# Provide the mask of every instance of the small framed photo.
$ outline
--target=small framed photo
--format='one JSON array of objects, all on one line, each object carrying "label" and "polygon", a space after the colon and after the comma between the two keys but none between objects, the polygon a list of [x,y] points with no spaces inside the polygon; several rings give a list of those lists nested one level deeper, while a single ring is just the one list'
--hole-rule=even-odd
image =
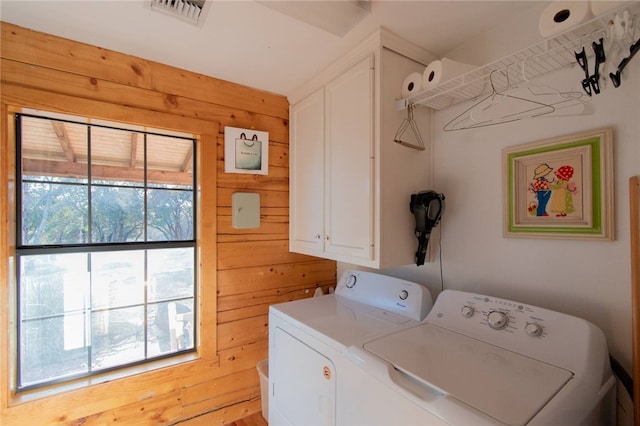
[{"label": "small framed photo", "polygon": [[257,174],[268,175],[268,152],[269,136],[268,132],[258,131],[225,126],[225,173],[232,173]]},{"label": "small framed photo", "polygon": [[612,128],[604,128],[511,147],[503,149],[503,173],[504,235],[508,237],[609,240],[614,240],[612,146],[613,132]]}]

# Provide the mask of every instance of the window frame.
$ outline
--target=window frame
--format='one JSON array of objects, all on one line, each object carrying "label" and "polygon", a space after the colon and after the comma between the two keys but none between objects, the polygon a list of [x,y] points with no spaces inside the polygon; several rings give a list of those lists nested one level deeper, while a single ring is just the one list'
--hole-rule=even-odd
[{"label": "window frame", "polygon": [[[19,133],[19,127],[10,125],[4,136],[8,138],[9,146],[13,138],[15,154],[13,167],[9,164],[9,172],[16,172],[14,199],[9,202],[9,206],[14,205],[12,220],[16,234],[13,237],[13,274],[14,289],[10,291],[14,328],[11,332],[13,345],[12,365],[11,369],[15,374],[11,382],[14,396],[39,388],[63,385],[63,389],[74,381],[79,382],[75,379],[87,379],[89,383],[96,383],[95,377],[102,376],[108,381],[113,377],[126,377],[130,375],[176,364],[180,364],[200,358],[203,354],[199,337],[201,333],[200,308],[202,304],[200,290],[202,260],[201,256],[200,225],[200,202],[202,185],[199,181],[201,136],[193,132],[193,137],[181,137],[190,140],[193,145],[192,186],[191,192],[193,196],[193,230],[192,239],[185,241],[160,241],[108,243],[70,244],[63,247],[55,245],[27,247],[22,244],[21,226],[22,180],[20,143],[16,139]],[[79,252],[88,253],[119,250],[144,250],[156,248],[179,248],[192,247],[194,252],[193,273],[194,284],[193,293],[193,348],[175,352],[76,376],[25,387],[18,388],[20,352],[18,324],[19,301],[18,276],[20,263],[19,258],[23,255],[40,253],[44,254],[54,251],[58,253],[70,253]],[[66,121],[55,117],[56,112],[51,112],[52,117],[45,117],[48,111],[42,115],[34,115],[22,112],[22,108],[9,108],[9,123],[18,116],[31,116]],[[143,130],[136,129],[132,130],[141,133],[175,137],[174,135]],[[215,352],[215,338],[213,348],[208,344],[204,354]],[[157,189],[146,185],[146,163],[144,189]],[[85,125],[108,127],[100,124],[81,123]],[[131,129],[114,127],[121,130]],[[145,229],[148,222],[145,217]],[[88,182],[87,187],[92,187]]]},{"label": "window frame", "polygon": [[[167,401],[174,394],[194,385],[218,379],[223,372],[235,371],[240,364],[247,368],[254,368],[241,356],[236,356],[234,351],[218,351],[217,272],[218,197],[225,198],[224,188],[219,189],[217,174],[222,155],[219,149],[224,142],[221,131],[223,123],[216,113],[200,113],[212,103],[206,103],[195,111],[193,106],[167,105],[165,91],[150,92],[150,100],[135,102],[143,92],[138,88],[125,87],[115,93],[99,87],[98,95],[111,93],[96,100],[95,86],[77,91],[83,85],[63,84],[68,91],[56,91],[57,85],[48,78],[39,82],[43,86],[26,87],[7,82],[0,98],[0,148],[0,224],[0,253],[3,260],[0,264],[0,306],[0,348],[0,398],[3,402],[2,414],[8,421],[30,418],[64,421],[60,416],[62,408],[67,418],[79,418],[94,415],[98,406],[104,412],[126,406],[139,406],[147,401]],[[16,393],[14,379],[15,360],[12,355],[15,345],[14,323],[15,243],[14,223],[15,187],[14,164],[15,157],[13,115],[24,108],[32,108],[122,122],[144,124],[156,128],[193,133],[197,140],[199,164],[198,169],[199,231],[197,236],[199,260],[198,303],[200,328],[197,352],[178,359],[159,361],[116,373],[105,374],[35,391]],[[250,352],[250,357],[264,356],[264,348],[258,347],[256,352]],[[128,104],[117,103],[119,99],[131,99]],[[149,398],[151,389],[156,396]],[[206,162],[210,167],[201,167]]]}]

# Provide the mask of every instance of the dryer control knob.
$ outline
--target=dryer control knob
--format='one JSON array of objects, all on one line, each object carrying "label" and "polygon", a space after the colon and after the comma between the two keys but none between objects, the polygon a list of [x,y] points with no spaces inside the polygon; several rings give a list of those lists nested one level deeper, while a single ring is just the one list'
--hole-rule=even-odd
[{"label": "dryer control knob", "polygon": [[537,323],[533,322],[526,324],[525,329],[527,335],[535,337],[539,336],[542,334],[543,330],[542,326]]},{"label": "dryer control knob", "polygon": [[468,318],[472,317],[474,315],[475,311],[473,307],[468,305],[466,305],[461,308],[461,312],[463,316],[463,317]]},{"label": "dryer control knob", "polygon": [[499,330],[504,329],[508,325],[509,319],[507,314],[503,312],[499,311],[491,311],[487,316],[487,320],[488,324],[492,329]]},{"label": "dryer control knob", "polygon": [[406,300],[408,298],[409,294],[407,290],[402,290],[399,294],[399,298],[402,300]]},{"label": "dryer control knob", "polygon": [[345,280],[345,284],[347,288],[352,288],[355,286],[357,279],[355,275],[348,275]]}]

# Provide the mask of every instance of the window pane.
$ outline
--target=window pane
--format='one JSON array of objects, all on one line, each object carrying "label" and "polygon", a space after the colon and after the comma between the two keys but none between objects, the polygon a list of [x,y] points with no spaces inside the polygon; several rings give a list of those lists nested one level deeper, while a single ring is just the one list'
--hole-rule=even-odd
[{"label": "window pane", "polygon": [[144,306],[96,312],[92,314],[92,343],[91,364],[93,370],[99,370],[119,365],[124,365],[145,359]]},{"label": "window pane", "polygon": [[88,297],[88,289],[87,254],[53,254],[43,255],[20,256],[20,277],[21,281],[19,321],[20,358],[20,379],[22,387],[71,375],[88,372],[87,359],[88,348],[86,340],[85,313]]},{"label": "window pane", "polygon": [[102,182],[112,184],[116,182],[125,186],[142,186],[144,182],[144,135],[134,131],[91,126],[91,177],[93,184]]},{"label": "window pane", "polygon": [[91,253],[91,295],[92,301],[91,306],[93,310],[129,306],[144,303],[144,250],[136,251],[120,251]]},{"label": "window pane", "polygon": [[78,313],[28,321],[21,325],[21,355],[20,376],[21,386],[26,386],[88,372],[87,359],[88,346],[83,344],[67,346],[66,336],[73,334],[70,330],[77,331],[81,340],[84,336],[84,314]]},{"label": "window pane", "polygon": [[156,187],[167,187],[171,185],[175,185],[186,188],[191,188],[193,184],[193,140],[151,134],[147,136],[147,177],[149,186]]},{"label": "window pane", "polygon": [[194,295],[194,249],[190,247],[188,248],[158,249],[148,251],[148,259],[149,283],[148,300],[151,302],[172,300],[184,298],[192,298]]},{"label": "window pane", "polygon": [[194,347],[193,333],[193,299],[182,300],[149,305],[148,314],[149,331],[148,340],[148,344],[149,356],[157,356],[168,353],[173,352],[191,349]]},{"label": "window pane", "polygon": [[148,213],[148,241],[180,241],[193,239],[193,192],[189,191],[162,189],[149,189],[147,203]]},{"label": "window pane", "polygon": [[43,182],[22,182],[22,245],[31,245],[83,244],[88,242],[88,216],[87,187],[74,185]]},{"label": "window pane", "polygon": [[87,183],[87,127],[83,124],[72,123],[44,118],[21,116],[21,135],[22,175],[36,176],[59,177],[81,183]]},{"label": "window pane", "polygon": [[144,241],[144,193],[143,189],[117,187],[93,187],[91,205],[92,243],[112,243]]},{"label": "window pane", "polygon": [[89,275],[87,269],[87,255],[79,253],[71,254],[56,254],[20,256],[20,277],[21,281],[20,294],[20,313],[22,318],[29,319],[59,315],[66,312],[78,311],[84,309],[88,294]]}]

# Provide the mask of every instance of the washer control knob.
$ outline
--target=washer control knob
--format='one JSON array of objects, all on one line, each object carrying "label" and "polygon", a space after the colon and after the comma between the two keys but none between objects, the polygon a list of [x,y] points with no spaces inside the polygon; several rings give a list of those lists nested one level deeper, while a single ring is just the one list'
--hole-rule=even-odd
[{"label": "washer control knob", "polygon": [[466,305],[461,308],[461,312],[463,317],[468,318],[472,317],[474,315],[475,311],[473,307],[468,305]]},{"label": "washer control knob", "polygon": [[399,295],[399,298],[402,300],[406,300],[408,298],[409,294],[407,290],[402,290]]},{"label": "washer control knob", "polygon": [[534,322],[526,323],[525,330],[527,334],[528,335],[534,337],[540,336],[542,334],[543,330],[542,326],[539,324]]},{"label": "washer control knob", "polygon": [[487,320],[488,324],[492,329],[499,330],[504,329],[508,325],[509,319],[507,314],[503,312],[499,311],[490,311],[487,316]]},{"label": "washer control knob", "polygon": [[345,280],[345,284],[347,288],[352,288],[355,286],[357,279],[355,275],[348,275]]}]

